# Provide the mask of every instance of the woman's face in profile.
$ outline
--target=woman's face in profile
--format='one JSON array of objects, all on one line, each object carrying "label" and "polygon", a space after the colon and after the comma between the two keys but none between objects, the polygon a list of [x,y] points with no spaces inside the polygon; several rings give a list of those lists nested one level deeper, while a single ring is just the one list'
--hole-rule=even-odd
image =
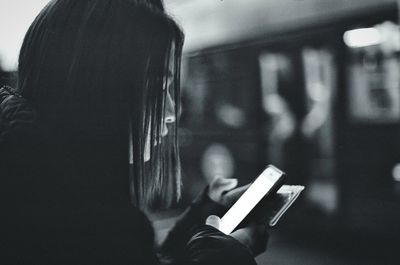
[{"label": "woman's face in profile", "polygon": [[[168,133],[168,128],[167,124],[175,122],[175,103],[171,95],[171,89],[173,89],[173,80],[174,58],[173,56],[175,48],[173,44],[170,53],[168,65],[167,80],[167,86],[163,88],[165,94],[166,92],[165,99],[165,113],[164,118],[162,121],[161,138],[154,142],[154,146],[162,142],[162,137],[165,137]],[[150,143],[151,139],[150,134],[151,129],[149,125],[146,139],[144,155],[144,162],[149,161],[151,156],[150,153]]]}]

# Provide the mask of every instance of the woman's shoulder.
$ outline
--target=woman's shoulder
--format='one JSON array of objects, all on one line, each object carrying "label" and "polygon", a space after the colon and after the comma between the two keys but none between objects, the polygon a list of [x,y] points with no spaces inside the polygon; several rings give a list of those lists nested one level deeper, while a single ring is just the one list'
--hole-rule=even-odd
[{"label": "woman's shoulder", "polygon": [[35,110],[31,107],[27,100],[20,95],[13,89],[7,86],[0,87],[0,142],[3,142],[7,140],[12,140],[12,138],[29,129],[31,129],[36,122],[37,118],[37,114]]}]

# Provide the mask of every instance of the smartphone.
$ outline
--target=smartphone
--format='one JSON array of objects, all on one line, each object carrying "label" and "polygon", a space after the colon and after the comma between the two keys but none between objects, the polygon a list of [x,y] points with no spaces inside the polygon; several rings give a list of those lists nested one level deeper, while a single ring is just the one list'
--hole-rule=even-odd
[{"label": "smartphone", "polygon": [[236,229],[242,222],[256,207],[261,202],[264,198],[264,200],[272,194],[276,193],[283,184],[286,177],[286,174],[279,169],[272,165],[268,165],[264,171],[259,175],[249,187],[235,203],[226,213],[221,219],[219,229],[222,232],[228,235]]}]

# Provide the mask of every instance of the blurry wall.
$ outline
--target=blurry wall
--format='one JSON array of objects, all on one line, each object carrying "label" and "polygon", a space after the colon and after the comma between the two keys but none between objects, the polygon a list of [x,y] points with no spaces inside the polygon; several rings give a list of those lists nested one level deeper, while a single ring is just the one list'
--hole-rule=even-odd
[{"label": "blurry wall", "polygon": [[[397,0],[337,0],[333,1],[321,0],[281,0],[277,1],[271,0],[227,0],[223,1],[211,0],[165,0],[166,6],[172,15],[180,22],[186,33],[186,42],[185,47],[186,51],[192,51],[223,44],[236,42],[248,38],[255,38],[260,35],[283,30],[297,28],[315,23],[328,22],[339,17],[348,17],[355,13],[368,12],[368,10],[395,6]],[[26,1],[22,0],[1,0],[0,5],[0,50],[0,64],[4,70],[9,71],[15,70],[20,46],[26,31],[37,14],[49,0]]]},{"label": "blurry wall", "polygon": [[[237,0],[225,1],[198,0],[186,1],[167,1],[168,8],[181,23],[186,33],[183,99],[183,156],[189,178],[186,187],[197,187],[206,181],[202,165],[225,169],[227,164],[232,164],[228,175],[239,178],[244,182],[248,181],[268,163],[272,163],[284,169],[290,176],[290,183],[307,185],[299,224],[305,224],[308,217],[313,225],[319,216],[328,216],[327,221],[347,227],[385,234],[400,234],[398,227],[400,215],[396,209],[400,202],[400,189],[398,184],[400,177],[400,146],[396,140],[400,131],[400,120],[398,116],[389,119],[376,108],[371,113],[376,117],[368,121],[353,118],[352,110],[359,105],[371,109],[369,102],[379,101],[379,108],[385,110],[397,107],[399,50],[387,51],[387,44],[400,41],[394,37],[386,43],[368,45],[364,48],[351,47],[344,42],[344,33],[357,28],[380,28],[384,37],[388,28],[391,35],[397,30],[397,0],[350,0],[326,1],[322,0],[242,1]],[[290,136],[279,142],[272,137],[279,124],[286,128],[293,127]],[[358,91],[363,93],[367,101],[351,94]],[[353,69],[358,69],[362,76],[355,76]],[[369,83],[363,82],[370,78],[375,80]],[[222,161],[219,165],[211,160]]]},{"label": "blurry wall", "polygon": [[193,51],[213,46],[240,41],[244,39],[255,38],[260,35],[288,29],[298,28],[317,23],[329,22],[335,20],[379,8],[396,7],[396,0],[278,0],[223,0],[219,1],[215,0],[166,0],[167,7],[173,15],[182,25],[186,33],[186,51]]},{"label": "blurry wall", "polygon": [[6,71],[12,71],[16,69],[19,50],[24,36],[28,28],[38,13],[50,0],[36,0],[32,1],[20,0],[1,0],[0,3],[0,68],[2,68]]}]

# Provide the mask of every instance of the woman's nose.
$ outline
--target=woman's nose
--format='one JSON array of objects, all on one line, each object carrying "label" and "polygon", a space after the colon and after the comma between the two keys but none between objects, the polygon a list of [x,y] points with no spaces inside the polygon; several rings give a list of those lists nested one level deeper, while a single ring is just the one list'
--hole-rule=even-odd
[{"label": "woman's nose", "polygon": [[166,98],[165,115],[165,123],[171,123],[175,122],[175,104],[168,91]]}]

